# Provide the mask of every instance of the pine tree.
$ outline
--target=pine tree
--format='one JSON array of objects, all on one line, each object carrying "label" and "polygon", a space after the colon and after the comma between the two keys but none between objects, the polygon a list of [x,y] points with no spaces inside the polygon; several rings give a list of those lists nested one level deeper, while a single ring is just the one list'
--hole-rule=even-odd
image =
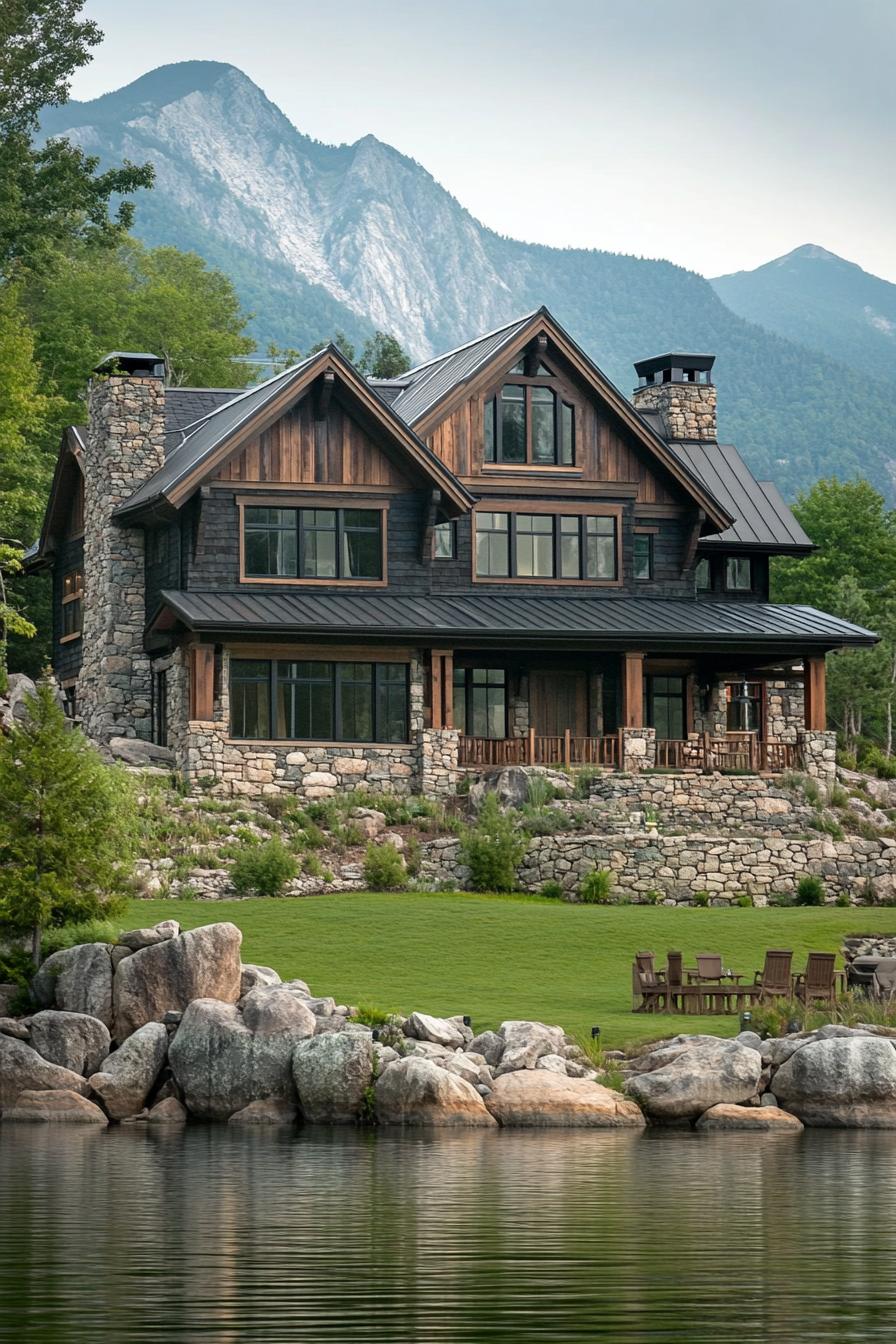
[{"label": "pine tree", "polygon": [[132,867],[134,835],[132,794],[125,774],[106,765],[85,737],[67,723],[49,685],[43,682],[26,702],[26,716],[0,744],[0,925],[17,934],[30,934],[34,964],[40,964],[42,932],[48,926],[107,916],[120,910]]}]

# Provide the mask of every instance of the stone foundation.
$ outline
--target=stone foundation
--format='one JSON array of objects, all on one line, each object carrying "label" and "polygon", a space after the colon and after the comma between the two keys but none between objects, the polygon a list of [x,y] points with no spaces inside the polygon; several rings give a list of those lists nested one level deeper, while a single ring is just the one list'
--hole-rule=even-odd
[{"label": "stone foundation", "polygon": [[620,768],[626,772],[636,772],[646,769],[654,768],[656,763],[656,733],[654,728],[622,728],[621,733],[621,755]]},{"label": "stone foundation", "polygon": [[829,798],[836,784],[836,734],[831,732],[802,729],[798,732],[797,740],[802,756],[802,768],[805,774],[816,781],[822,796],[825,800]]}]

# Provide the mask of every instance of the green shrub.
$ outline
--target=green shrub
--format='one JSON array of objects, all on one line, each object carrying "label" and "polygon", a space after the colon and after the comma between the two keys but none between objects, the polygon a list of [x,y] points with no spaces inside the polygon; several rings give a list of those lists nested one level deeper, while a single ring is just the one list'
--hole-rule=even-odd
[{"label": "green shrub", "polygon": [[844,838],[843,828],[823,811],[818,808],[808,823],[812,829],[828,835],[835,839],[840,840]]},{"label": "green shrub", "polygon": [[420,842],[415,836],[408,836],[405,840],[405,849],[404,854],[406,870],[409,876],[416,877],[420,871],[422,859],[422,854]]},{"label": "green shrub", "polygon": [[86,943],[116,943],[120,929],[110,922],[101,920],[90,920],[48,928],[43,935],[43,955],[48,956],[54,952]]},{"label": "green shrub", "polygon": [[768,896],[768,903],[769,907],[786,908],[792,907],[796,903],[794,894],[790,892],[780,891],[771,891]]},{"label": "green shrub", "polygon": [[503,812],[494,793],[490,792],[485,795],[476,824],[460,837],[460,857],[470,870],[473,890],[503,892],[514,890],[516,885],[516,871],[525,854],[527,841],[526,836],[517,830],[511,816]]},{"label": "green shrub", "polygon": [[543,808],[556,797],[556,790],[546,776],[539,774],[532,774],[527,777],[527,800],[530,805],[536,808]]},{"label": "green shrub", "polygon": [[584,877],[579,887],[579,896],[584,903],[601,904],[605,905],[611,903],[614,880],[614,874],[608,869],[596,869]]},{"label": "green shrub", "polygon": [[281,895],[285,884],[297,875],[299,866],[296,859],[279,838],[273,838],[266,841],[245,846],[238,854],[231,870],[231,882],[234,889],[239,895],[255,895],[265,897],[275,897]]},{"label": "green shrub", "polygon": [[541,886],[539,894],[543,897],[553,899],[564,899],[564,890],[561,884],[555,880],[548,880]]},{"label": "green shrub", "polygon": [[403,857],[391,843],[387,842],[379,844],[371,840],[366,848],[363,866],[363,874],[366,886],[372,891],[399,891],[407,885],[407,871]]},{"label": "green shrub", "polygon": [[845,891],[842,891],[837,894],[835,901],[835,905],[842,908],[848,908],[851,904],[849,893]]},{"label": "green shrub", "polygon": [[693,906],[703,908],[708,907],[710,898],[708,890],[700,890],[693,893],[691,898]]},{"label": "green shrub", "polygon": [[835,784],[831,791],[828,801],[829,806],[834,808],[841,809],[847,807],[849,799],[849,792],[839,784]]},{"label": "green shrub", "polygon": [[816,875],[806,874],[798,882],[796,892],[796,904],[803,906],[819,906],[824,904],[825,894],[824,882]]},{"label": "green shrub", "polygon": [[748,893],[741,893],[736,897],[735,904],[737,907],[744,908],[752,908],[754,903],[752,896]]},{"label": "green shrub", "polygon": [[303,828],[296,837],[296,846],[307,849],[322,848],[327,844],[327,837],[324,831],[313,821],[308,819]]},{"label": "green shrub", "polygon": [[585,766],[576,771],[574,777],[574,796],[579,799],[586,799],[590,797],[592,785],[601,775],[601,771],[595,767]]}]

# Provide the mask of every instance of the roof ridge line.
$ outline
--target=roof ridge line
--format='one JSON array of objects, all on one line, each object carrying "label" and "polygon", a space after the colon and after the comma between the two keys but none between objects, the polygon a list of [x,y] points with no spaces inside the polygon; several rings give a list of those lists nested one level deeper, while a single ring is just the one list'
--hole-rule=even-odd
[{"label": "roof ridge line", "polygon": [[520,325],[534,317],[543,310],[538,308],[511,320],[495,328],[446,351],[440,353],[406,371],[400,378],[405,378],[429,368],[432,364],[440,362],[498,334],[516,325]]},{"label": "roof ridge line", "polygon": [[[239,401],[262,390],[303,366],[323,352],[319,351],[307,356],[303,359],[260,383],[247,388],[207,413],[177,430],[164,432],[180,432],[183,436],[183,442],[190,436],[189,431],[193,431],[223,410],[232,406]],[[190,389],[196,391],[213,391],[217,389]],[[171,389],[175,390],[187,390],[185,389]]]}]

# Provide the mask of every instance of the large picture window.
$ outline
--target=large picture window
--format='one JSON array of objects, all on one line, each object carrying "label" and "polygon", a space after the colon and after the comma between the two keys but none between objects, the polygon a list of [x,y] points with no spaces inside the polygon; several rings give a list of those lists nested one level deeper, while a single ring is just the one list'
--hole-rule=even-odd
[{"label": "large picture window", "polygon": [[453,707],[455,727],[463,734],[494,739],[504,739],[507,733],[506,671],[502,668],[455,668],[453,679]]},{"label": "large picture window", "polygon": [[230,729],[232,737],[269,740],[309,740],[355,742],[406,742],[408,738],[408,668],[406,664],[299,660],[255,660],[233,659],[230,666]]},{"label": "large picture window", "polygon": [[553,515],[482,511],[475,514],[475,554],[476,576],[480,578],[561,579],[613,582],[618,578],[618,531],[616,515],[558,517]]},{"label": "large picture window", "polygon": [[246,578],[274,578],[346,581],[377,581],[383,579],[382,511],[373,509],[289,508],[247,506],[244,510],[244,574]]},{"label": "large picture window", "polygon": [[[539,365],[538,381],[507,382],[497,394],[486,402],[484,410],[484,461],[488,464],[496,464],[548,466],[552,465],[573,466],[575,458],[575,408],[546,380],[551,378],[550,371]],[[521,373],[521,365],[511,373]]]},{"label": "large picture window", "polygon": [[648,726],[653,727],[658,738],[670,740],[683,740],[686,734],[685,679],[681,676],[647,676],[646,681],[646,699]]}]

